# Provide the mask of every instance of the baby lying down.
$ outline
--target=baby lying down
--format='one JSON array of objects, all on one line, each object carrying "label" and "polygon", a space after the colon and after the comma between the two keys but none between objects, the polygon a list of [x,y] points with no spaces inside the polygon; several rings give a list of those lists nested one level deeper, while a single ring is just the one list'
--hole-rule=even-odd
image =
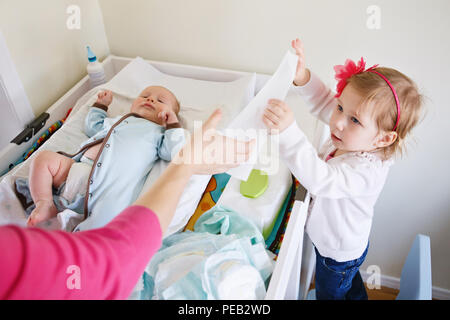
[{"label": "baby lying down", "polygon": [[[84,215],[84,221],[77,226],[75,232],[104,226],[137,198],[143,187],[147,176],[158,158],[169,161],[181,148],[185,141],[184,132],[179,123],[177,116],[180,108],[179,103],[173,93],[164,87],[150,86],[143,90],[139,97],[133,101],[130,113],[122,117],[107,118],[107,110],[113,99],[112,91],[105,91],[100,93],[96,102],[89,111],[85,121],[85,132],[90,138],[82,144],[80,151],[73,155],[44,151],[40,152],[33,160],[31,164],[29,182],[29,191],[35,207],[27,221],[28,226],[35,226],[39,223],[55,217],[58,212],[68,208]],[[53,187],[56,191],[57,197],[53,196]]]}]

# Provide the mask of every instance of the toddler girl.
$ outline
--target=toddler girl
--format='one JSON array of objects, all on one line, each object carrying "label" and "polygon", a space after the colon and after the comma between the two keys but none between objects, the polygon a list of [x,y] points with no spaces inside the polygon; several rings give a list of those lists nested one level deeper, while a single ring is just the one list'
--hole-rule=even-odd
[{"label": "toddler girl", "polygon": [[401,153],[404,139],[418,121],[423,100],[414,82],[403,74],[393,69],[375,66],[365,69],[365,63],[362,58],[357,64],[348,59],[344,66],[335,66],[337,85],[337,95],[326,87],[316,75],[306,68],[303,47],[300,39],[292,40],[292,45],[299,59],[294,83],[295,89],[306,101],[311,113],[327,124],[330,129],[330,137],[318,153],[295,122],[293,112],[283,101],[270,100],[262,118],[268,128],[277,130],[280,134],[280,154],[294,175],[311,194],[311,200],[306,226],[306,230],[315,247],[316,258],[315,286],[317,299],[368,299],[359,269],[366,256],[374,206],[386,180],[389,168],[393,163],[393,156],[397,153]]}]

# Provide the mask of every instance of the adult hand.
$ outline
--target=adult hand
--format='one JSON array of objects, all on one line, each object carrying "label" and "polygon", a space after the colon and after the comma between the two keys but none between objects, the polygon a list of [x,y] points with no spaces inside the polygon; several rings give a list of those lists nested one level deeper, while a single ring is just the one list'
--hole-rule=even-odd
[{"label": "adult hand", "polygon": [[249,159],[250,153],[254,146],[256,141],[244,142],[229,138],[221,135],[216,131],[216,127],[222,116],[221,109],[215,110],[199,131],[195,132],[185,145],[175,157],[160,177],[155,182],[146,193],[139,197],[134,204],[144,206],[152,210],[158,217],[162,231],[165,232],[169,225],[175,212],[182,193],[193,174],[212,174],[224,172],[233,167],[237,166],[241,163]]},{"label": "adult hand", "polygon": [[256,140],[246,141],[241,141],[221,135],[217,132],[216,128],[222,117],[222,113],[220,109],[216,109],[213,113],[203,125],[202,128],[194,133],[191,138],[172,162],[180,165],[188,166],[193,174],[212,174],[224,172],[248,160],[252,151],[256,144]]}]

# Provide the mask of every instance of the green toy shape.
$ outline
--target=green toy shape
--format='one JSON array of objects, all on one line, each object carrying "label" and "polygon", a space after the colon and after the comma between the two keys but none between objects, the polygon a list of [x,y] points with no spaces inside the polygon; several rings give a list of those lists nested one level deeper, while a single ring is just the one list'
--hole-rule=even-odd
[{"label": "green toy shape", "polygon": [[261,170],[253,169],[247,181],[242,181],[240,185],[240,193],[244,196],[250,198],[257,198],[263,194],[266,190],[268,186],[269,179],[267,173]]}]

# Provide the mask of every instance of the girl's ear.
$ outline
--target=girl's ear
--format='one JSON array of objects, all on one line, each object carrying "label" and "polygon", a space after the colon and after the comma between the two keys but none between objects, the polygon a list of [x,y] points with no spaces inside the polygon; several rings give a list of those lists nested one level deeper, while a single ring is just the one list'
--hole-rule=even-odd
[{"label": "girl's ear", "polygon": [[381,148],[390,146],[391,145],[396,141],[397,137],[397,132],[393,131],[389,131],[391,132],[380,132],[376,139],[374,144],[377,148]]}]

